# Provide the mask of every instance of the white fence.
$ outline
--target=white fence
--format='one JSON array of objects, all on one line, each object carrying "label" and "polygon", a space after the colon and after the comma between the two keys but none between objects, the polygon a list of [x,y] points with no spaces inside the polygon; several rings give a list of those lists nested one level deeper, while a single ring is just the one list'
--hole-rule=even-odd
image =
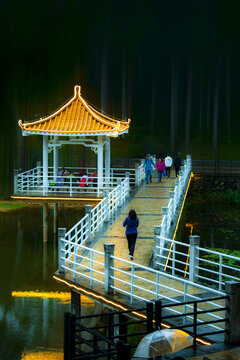
[{"label": "white fence", "polygon": [[157,249],[156,262],[173,275],[175,274],[189,278],[191,281],[204,283],[216,288],[220,291],[225,288],[225,281],[240,281],[240,258],[222,253],[220,252],[200,247],[200,236],[190,236],[190,244],[185,243],[159,236]]},{"label": "white fence", "polygon": [[[163,249],[165,250],[168,244],[164,242],[164,238],[168,238],[173,235],[173,231],[176,226],[177,221],[181,208],[185,194],[189,185],[191,174],[191,156],[187,154],[187,159],[185,160],[180,172],[179,173],[179,178],[175,180],[175,186],[174,191],[169,191],[169,197],[170,199],[167,207],[162,207],[162,221],[160,226],[154,226],[154,252],[153,256],[154,262],[154,267],[156,268],[163,264],[158,263],[159,258],[162,254]],[[161,243],[159,242],[161,238]]]},{"label": "white fence", "polygon": [[64,233],[64,236],[68,242],[70,247],[70,252],[74,251],[75,254],[77,252],[76,245],[89,243],[93,237],[103,226],[105,221],[107,222],[114,216],[118,209],[128,197],[130,191],[129,178],[127,177],[115,188],[109,193],[104,193],[104,199],[100,202],[93,209],[91,205],[85,205],[86,212],[85,216],[75,225],[66,233]]},{"label": "white fence", "polygon": [[14,185],[14,194],[37,194],[41,195],[52,194],[66,194],[71,197],[78,195],[81,193],[93,194],[97,193],[99,195],[105,190],[110,190],[117,186],[119,180],[128,176],[131,186],[138,186],[144,178],[144,168],[142,164],[138,165],[136,164],[135,168],[128,169],[112,168],[110,171],[110,177],[103,176],[102,178],[94,176],[94,172],[98,169],[94,168],[81,168],[81,172],[86,174],[88,178],[85,184],[81,182],[83,176],[79,176],[79,169],[71,167],[66,168],[71,175],[69,176],[62,176],[54,175],[53,169],[51,166],[48,170],[48,176],[43,177],[43,169],[40,165],[30,170],[20,173],[15,172]]},{"label": "white fence", "polygon": [[[62,236],[61,231],[59,234],[59,273],[66,278],[75,282],[99,291],[100,288],[105,289],[105,294],[119,294],[125,297],[130,303],[136,305],[138,301],[152,301],[161,299],[166,301],[170,304],[179,304],[184,301],[198,300],[202,300],[205,292],[208,296],[226,295],[218,290],[212,290],[207,287],[196,284],[185,279],[181,279],[172,275],[146,267],[115,256],[114,255],[114,244],[104,244],[104,252],[98,251],[81,243],[76,243],[75,239],[69,240]],[[204,312],[204,315],[197,320],[201,323],[208,319],[217,322],[209,326],[215,329],[220,330],[224,329],[219,324],[225,318],[225,314],[220,314]],[[188,312],[192,313],[193,305],[178,306],[173,308],[165,308],[170,312],[174,314],[186,314],[185,323],[191,316]],[[210,305],[212,310],[222,308],[223,304],[216,301],[206,301],[206,304]],[[202,310],[207,309],[203,307],[197,310]]]}]

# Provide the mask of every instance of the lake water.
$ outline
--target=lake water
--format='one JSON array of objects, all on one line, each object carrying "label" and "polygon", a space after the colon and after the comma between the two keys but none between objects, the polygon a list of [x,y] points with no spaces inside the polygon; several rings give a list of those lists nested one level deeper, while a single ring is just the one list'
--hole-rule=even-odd
[{"label": "lake water", "polygon": [[[52,277],[58,267],[57,258],[57,244],[53,239],[52,220],[51,222],[52,211],[49,212],[49,243],[43,244],[42,240],[42,207],[31,207],[5,213],[0,212],[0,238],[1,258],[0,267],[1,271],[0,314],[0,360],[31,359],[63,359],[63,326],[64,312],[70,311],[70,294],[67,288],[55,281]],[[66,227],[67,229],[80,220],[84,213],[84,208],[63,210],[65,208],[59,208],[59,227]],[[93,303],[85,299],[85,309],[92,309]]]}]

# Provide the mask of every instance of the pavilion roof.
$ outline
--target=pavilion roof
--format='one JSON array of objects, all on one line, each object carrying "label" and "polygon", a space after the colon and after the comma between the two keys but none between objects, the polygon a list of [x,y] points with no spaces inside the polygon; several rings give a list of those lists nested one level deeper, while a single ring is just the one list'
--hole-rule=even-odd
[{"label": "pavilion roof", "polygon": [[125,121],[114,119],[106,115],[101,113],[88,104],[86,100],[81,97],[80,90],[80,86],[76,85],[74,88],[74,96],[64,105],[58,110],[51,115],[36,121],[27,122],[23,123],[20,119],[19,123],[24,135],[30,134],[68,136],[84,136],[92,135],[90,136],[102,135],[117,136],[128,131],[131,120]]}]

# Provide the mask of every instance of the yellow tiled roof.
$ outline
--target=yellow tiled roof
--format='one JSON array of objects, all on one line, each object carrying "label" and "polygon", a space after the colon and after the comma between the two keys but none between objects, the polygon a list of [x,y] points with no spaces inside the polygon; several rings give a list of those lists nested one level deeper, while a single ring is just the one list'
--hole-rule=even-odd
[{"label": "yellow tiled roof", "polygon": [[123,121],[113,119],[101,113],[88,104],[81,96],[80,91],[80,86],[76,85],[74,89],[74,96],[67,103],[54,113],[49,116],[36,121],[24,123],[19,119],[19,125],[24,132],[35,134],[64,135],[75,136],[83,134],[86,135],[111,135],[116,136],[128,130],[131,120]]}]

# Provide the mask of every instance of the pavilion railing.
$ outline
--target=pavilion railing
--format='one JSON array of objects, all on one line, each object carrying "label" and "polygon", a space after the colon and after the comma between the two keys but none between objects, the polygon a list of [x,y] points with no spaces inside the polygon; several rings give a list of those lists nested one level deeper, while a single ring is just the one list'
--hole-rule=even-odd
[{"label": "pavilion railing", "polygon": [[110,177],[102,176],[104,177],[95,177],[94,174],[95,168],[81,168],[82,173],[86,174],[88,178],[86,183],[81,182],[83,176],[78,176],[79,172],[79,169],[70,167],[67,168],[70,176],[55,175],[52,166],[48,172],[48,176],[43,176],[43,169],[40,165],[30,170],[20,173],[15,173],[14,187],[14,193],[17,194],[41,194],[43,195],[56,193],[59,194],[68,194],[70,197],[82,192],[90,194],[101,194],[104,190],[109,191],[115,187],[122,178],[129,177],[130,186],[139,186],[144,178],[144,169],[142,164],[132,168],[128,169],[112,168],[110,171]]}]

